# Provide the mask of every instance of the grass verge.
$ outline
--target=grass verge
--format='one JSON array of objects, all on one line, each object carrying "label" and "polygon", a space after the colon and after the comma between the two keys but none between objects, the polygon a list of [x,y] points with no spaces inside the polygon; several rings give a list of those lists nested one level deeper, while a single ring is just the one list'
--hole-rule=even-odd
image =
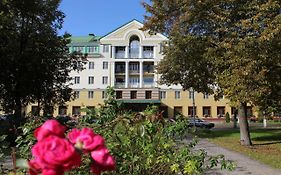
[{"label": "grass verge", "polygon": [[240,145],[240,134],[238,129],[227,129],[229,130],[202,131],[198,133],[198,137],[204,138],[208,138],[212,142],[218,145],[226,148],[243,154],[248,156],[251,158],[271,166],[275,168],[281,169],[281,129],[259,129],[251,130],[250,134],[252,140],[253,146],[247,147]]}]

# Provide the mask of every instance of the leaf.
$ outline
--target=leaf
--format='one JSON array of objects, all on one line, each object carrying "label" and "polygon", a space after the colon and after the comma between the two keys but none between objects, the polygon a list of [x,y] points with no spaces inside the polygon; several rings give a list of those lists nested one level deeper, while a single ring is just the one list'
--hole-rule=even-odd
[{"label": "leaf", "polygon": [[29,168],[28,161],[25,159],[17,159],[16,163],[16,167],[21,168],[29,169],[27,168]]}]

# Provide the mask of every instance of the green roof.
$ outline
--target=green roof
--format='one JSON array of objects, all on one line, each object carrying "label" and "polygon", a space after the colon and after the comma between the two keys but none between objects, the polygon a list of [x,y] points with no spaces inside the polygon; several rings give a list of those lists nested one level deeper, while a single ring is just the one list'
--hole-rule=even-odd
[{"label": "green roof", "polygon": [[145,99],[141,100],[137,99],[132,99],[128,100],[117,100],[122,102],[125,103],[150,103],[148,104],[155,103],[161,103],[161,101],[159,100],[153,100]]},{"label": "green roof", "polygon": [[72,43],[82,43],[93,42],[97,41],[102,37],[98,36],[92,36],[88,35],[90,36],[73,36],[70,38]]}]

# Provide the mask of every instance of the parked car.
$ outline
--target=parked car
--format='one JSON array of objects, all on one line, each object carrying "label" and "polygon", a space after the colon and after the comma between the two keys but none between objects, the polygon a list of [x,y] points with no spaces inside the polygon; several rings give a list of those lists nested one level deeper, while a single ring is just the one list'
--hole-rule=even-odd
[{"label": "parked car", "polygon": [[191,119],[187,120],[189,121],[188,127],[193,127],[195,125],[197,127],[210,129],[214,127],[215,125],[216,124],[212,123],[196,118],[197,119]]}]

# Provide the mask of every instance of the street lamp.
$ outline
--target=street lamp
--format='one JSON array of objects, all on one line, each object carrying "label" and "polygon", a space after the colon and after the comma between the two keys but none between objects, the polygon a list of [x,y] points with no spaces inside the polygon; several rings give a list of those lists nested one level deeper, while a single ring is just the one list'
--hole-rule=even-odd
[{"label": "street lamp", "polygon": [[193,122],[194,126],[194,129],[196,127],[195,122],[195,92],[193,88],[192,89],[192,104],[193,102],[192,111],[192,115],[194,122],[193,120],[194,124]]}]

